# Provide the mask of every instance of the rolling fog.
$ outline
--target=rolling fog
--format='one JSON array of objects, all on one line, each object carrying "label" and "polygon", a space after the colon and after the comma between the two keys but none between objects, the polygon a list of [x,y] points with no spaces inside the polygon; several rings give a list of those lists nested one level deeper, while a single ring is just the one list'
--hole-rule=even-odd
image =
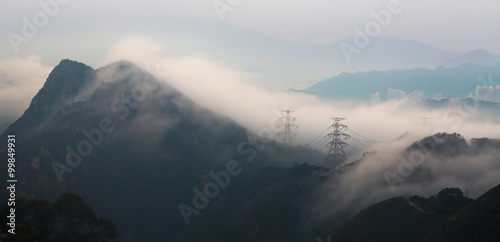
[{"label": "rolling fog", "polygon": [[[422,132],[421,137],[440,132],[458,132],[468,139],[476,137],[500,138],[500,124],[490,121],[484,115],[477,113],[477,104],[452,105],[442,109],[429,110],[408,105],[404,103],[383,103],[375,106],[367,104],[358,104],[347,102],[333,102],[326,100],[322,100],[314,96],[298,93],[293,93],[263,88],[252,83],[252,75],[232,70],[229,66],[211,59],[201,54],[188,56],[174,57],[166,57],[161,55],[163,47],[152,40],[144,37],[134,36],[125,39],[115,45],[109,52],[107,56],[99,65],[105,65],[121,60],[128,60],[144,68],[160,79],[165,81],[179,90],[192,100],[216,112],[231,118],[243,126],[256,133],[267,128],[274,129],[276,118],[282,115],[279,110],[286,109],[294,110],[293,116],[297,118],[296,123],[299,127],[297,131],[297,143],[306,144],[320,134],[333,123],[329,117],[342,117],[347,118],[343,123],[361,135],[379,141],[390,141],[400,136],[406,132],[414,131],[422,125],[421,117],[432,117],[426,122],[433,127],[430,131]],[[479,120],[478,115],[483,116]]]},{"label": "rolling fog", "polygon": [[[345,117],[344,124],[361,135],[377,141],[390,141],[405,133],[419,128],[422,123],[421,117],[432,117],[426,122],[432,126],[432,130],[422,133],[422,137],[439,132],[458,132],[468,139],[478,137],[500,138],[500,124],[490,121],[487,115],[477,113],[477,105],[454,105],[441,109],[429,110],[400,103],[382,103],[376,106],[346,102],[334,102],[320,99],[314,96],[268,89],[256,85],[252,82],[254,75],[233,70],[228,63],[220,63],[201,54],[175,57],[162,55],[163,46],[151,39],[140,36],[133,36],[124,39],[112,47],[106,56],[95,69],[117,61],[126,60],[136,64],[151,73],[159,80],[163,80],[183,93],[195,102],[216,112],[229,117],[256,134],[265,129],[275,129],[276,121],[281,115],[280,110],[285,109],[294,110],[293,116],[297,118],[295,123],[300,126],[297,130],[296,143],[307,144],[324,131],[332,124],[331,117]],[[0,72],[7,77],[0,89],[2,99],[15,100],[14,105],[3,108],[0,112],[1,121],[13,121],[22,114],[35,94],[42,86],[52,68],[40,64],[41,57],[31,56],[24,59],[18,58],[3,62]],[[14,95],[16,90],[24,89],[23,95]],[[29,68],[30,72],[22,71]]]},{"label": "rolling fog", "polygon": [[[328,194],[318,200],[324,202],[318,203],[316,213],[326,215],[344,209],[360,209],[387,198],[402,195],[413,195],[430,196],[447,187],[458,187],[468,191],[470,197],[477,197],[498,183],[500,175],[500,155],[497,149],[486,149],[474,156],[464,155],[447,159],[431,152],[423,156],[414,167],[431,170],[432,178],[426,179],[415,172],[403,170],[404,181],[395,183],[392,190],[385,176],[386,172],[398,173],[399,166],[406,161],[399,156],[401,152],[413,143],[425,137],[441,132],[461,134],[468,141],[473,138],[487,137],[493,139],[500,139],[500,124],[494,122],[486,115],[478,110],[477,103],[453,103],[444,108],[429,110],[422,107],[411,106],[403,102],[391,102],[375,105],[325,101],[313,96],[267,89],[252,84],[252,76],[232,70],[230,67],[202,55],[175,57],[165,57],[161,55],[162,46],[149,39],[138,37],[130,37],[117,44],[102,62],[103,65],[124,59],[130,60],[155,74],[159,78],[172,85],[194,101],[206,107],[230,118],[257,134],[271,130],[278,131],[275,127],[277,120],[281,115],[280,109],[296,110],[292,115],[297,118],[295,124],[299,125],[295,142],[304,145],[310,145],[314,148],[323,148],[321,138],[327,133],[326,129],[332,124],[331,117],[345,117],[344,123],[357,134],[345,131],[362,142],[345,141],[355,148],[348,148],[348,152],[354,154],[349,158],[349,162],[359,159],[364,151],[378,151],[366,156],[360,164],[333,179],[325,186],[320,194]],[[420,117],[431,117],[424,124]],[[371,142],[363,137],[376,141]]]},{"label": "rolling fog", "polygon": [[[350,139],[346,140],[352,147],[347,150],[351,155],[348,162],[352,162],[361,158],[365,151],[376,151],[365,156],[361,162],[346,172],[335,176],[322,189],[320,201],[316,206],[317,216],[330,214],[349,208],[361,209],[377,201],[400,195],[413,195],[430,196],[447,187],[457,187],[468,190],[471,197],[477,197],[499,182],[500,172],[500,157],[497,149],[486,149],[475,155],[462,155],[450,158],[433,154],[424,154],[420,160],[407,170],[399,171],[401,164],[406,164],[399,154],[415,141],[439,132],[460,133],[466,139],[486,137],[493,139],[500,139],[500,124],[494,122],[485,114],[478,111],[477,103],[453,104],[443,108],[430,110],[416,106],[411,106],[403,102],[387,102],[376,105],[327,101],[310,95],[272,90],[255,85],[252,81],[254,75],[233,70],[230,63],[220,63],[201,54],[186,56],[162,56],[162,45],[144,37],[135,36],[124,39],[114,46],[96,68],[123,60],[129,61],[148,71],[156,77],[174,87],[198,104],[232,119],[255,134],[260,134],[271,131],[277,132],[276,124],[283,108],[292,110],[298,126],[295,143],[324,150],[325,141],[320,140],[327,134],[326,130],[332,123],[331,117],[345,117],[343,123],[349,126],[347,133],[358,140]],[[7,99],[16,100],[16,105],[3,108],[0,112],[1,121],[12,121],[21,115],[48,75],[50,68],[41,65],[39,57],[32,56],[25,59],[17,59],[1,65],[5,67],[0,71],[17,85],[2,84],[0,91],[0,102]],[[404,179],[391,188],[387,180],[387,172],[397,174]],[[419,176],[418,169],[429,169],[431,176]],[[18,69],[28,64],[34,70],[28,74]],[[23,88],[25,96],[13,96],[13,91]],[[424,124],[420,117],[431,117]],[[100,78],[106,80],[105,71]]]}]

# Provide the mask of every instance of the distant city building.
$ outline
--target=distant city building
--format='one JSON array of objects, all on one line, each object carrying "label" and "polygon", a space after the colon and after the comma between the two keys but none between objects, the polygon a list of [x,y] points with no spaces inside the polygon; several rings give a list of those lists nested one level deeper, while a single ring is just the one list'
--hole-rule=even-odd
[{"label": "distant city building", "polygon": [[436,93],[433,98],[434,100],[439,101],[440,101],[447,98],[448,97],[446,97],[441,93]]},{"label": "distant city building", "polygon": [[414,90],[413,92],[406,96],[406,98],[410,103],[414,104],[422,102],[424,98],[423,92]]},{"label": "distant city building", "polygon": [[405,91],[396,89],[389,88],[388,91],[388,100],[401,100],[405,98]]},{"label": "distant city building", "polygon": [[380,95],[377,91],[375,94],[372,94],[370,99],[371,101],[371,103],[375,104],[379,104],[380,102]]}]

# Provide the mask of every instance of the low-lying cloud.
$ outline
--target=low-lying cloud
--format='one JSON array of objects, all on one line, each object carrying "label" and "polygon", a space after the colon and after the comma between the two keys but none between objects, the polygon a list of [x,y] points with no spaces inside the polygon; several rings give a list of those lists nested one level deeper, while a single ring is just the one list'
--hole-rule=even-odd
[{"label": "low-lying cloud", "polygon": [[[350,127],[345,132],[352,137],[345,140],[354,148],[349,148],[349,163],[359,159],[365,151],[375,151],[365,156],[362,162],[348,169],[325,184],[316,207],[316,214],[329,215],[347,209],[360,209],[392,196],[416,194],[426,196],[433,194],[446,187],[458,187],[469,190],[471,196],[476,197],[497,184],[500,173],[499,151],[490,147],[475,155],[462,154],[452,158],[436,155],[427,156],[424,162],[414,168],[428,170],[432,176],[426,180],[416,172],[405,177],[405,181],[398,183],[395,191],[391,190],[385,175],[388,171],[397,174],[400,164],[404,163],[399,154],[416,141],[437,133],[460,133],[468,140],[481,137],[500,138],[500,124],[487,116],[497,115],[479,110],[476,102],[452,102],[448,106],[430,109],[401,102],[388,102],[375,105],[328,101],[308,94],[284,92],[262,88],[254,84],[252,74],[237,71],[214,60],[202,53],[186,56],[166,56],[162,54],[163,46],[153,40],[139,36],[131,36],[113,46],[105,59],[100,62],[101,67],[125,59],[148,71],[158,79],[174,87],[198,104],[232,119],[255,134],[265,130],[281,131],[277,126],[282,109],[294,110],[295,123],[299,126],[296,132],[295,143],[305,145],[324,150],[326,142],[323,137],[332,130],[327,129],[333,122],[330,117],[344,117],[343,123]],[[51,68],[40,64],[41,57],[31,56],[24,59],[18,58],[0,62],[0,122],[11,121],[20,116],[36,93],[42,86]],[[175,123],[175,118],[166,126],[163,117],[147,114],[129,122],[139,130],[168,128]],[[97,78],[100,84],[120,78],[115,69],[101,70]],[[100,85],[91,85],[75,99],[86,101]],[[141,78],[136,78],[131,86],[140,82]],[[422,117],[430,118],[423,122]],[[421,180],[412,180],[417,177]],[[123,91],[128,90],[122,86]]]},{"label": "low-lying cloud", "polygon": [[420,117],[433,117],[426,122],[432,127],[430,132],[422,135],[424,136],[439,132],[457,132],[463,134],[466,138],[481,137],[489,137],[496,138],[500,137],[500,124],[489,121],[483,121],[472,118],[478,115],[476,106],[470,105],[451,105],[444,108],[431,110],[407,105],[403,103],[384,103],[375,106],[366,104],[359,105],[346,102],[334,102],[322,100],[317,97],[300,93],[289,93],[262,88],[252,83],[252,75],[234,70],[217,62],[202,54],[174,57],[167,57],[162,55],[163,46],[150,39],[139,36],[132,36],[125,39],[113,46],[105,59],[100,64],[104,65],[121,60],[127,60],[137,64],[171,85],[199,104],[233,119],[245,127],[256,133],[265,128],[275,129],[276,119],[281,115],[280,110],[285,109],[295,110],[292,115],[297,118],[295,123],[299,126],[296,139],[297,143],[306,144],[325,131],[332,123],[331,117],[341,117],[348,118],[343,122],[359,134],[377,141],[390,141],[409,131],[416,129],[423,123]]},{"label": "low-lying cloud", "polygon": [[7,122],[12,122],[19,118],[28,107],[32,99],[42,87],[52,68],[41,64],[41,56],[32,55],[25,58],[14,58],[6,60],[0,60],[0,102],[1,106],[0,113],[0,124]]},{"label": "low-lying cloud", "polygon": [[429,139],[437,145],[441,144],[450,149],[411,149],[413,154],[420,153],[418,158],[409,158],[405,153],[407,146],[413,142],[412,134],[383,146],[379,146],[376,152],[366,155],[362,161],[353,167],[349,168],[342,172],[334,174],[318,191],[315,205],[310,219],[317,222],[325,218],[343,212],[353,214],[375,203],[392,197],[417,195],[427,197],[434,195],[444,188],[457,187],[470,197],[476,198],[500,183],[499,179],[500,173],[500,148],[489,146],[483,147],[472,145],[461,147],[453,146],[456,140],[450,139],[451,135],[446,139]]},{"label": "low-lying cloud", "polygon": [[492,150],[473,156],[459,156],[449,160],[439,156],[429,156],[418,169],[431,169],[433,176],[432,180],[413,182],[410,177],[392,192],[384,174],[388,172],[397,173],[401,160],[398,155],[413,143],[425,137],[441,132],[462,134],[466,140],[483,137],[500,138],[500,124],[487,117],[490,115],[480,110],[477,102],[453,102],[444,107],[431,109],[402,102],[388,102],[375,105],[323,100],[317,97],[300,93],[289,93],[266,89],[253,84],[251,75],[233,70],[202,54],[174,57],[165,57],[161,55],[162,46],[149,39],[135,36],[123,40],[112,48],[106,59],[102,61],[102,65],[121,60],[129,60],[150,71],[159,78],[171,85],[199,104],[231,118],[256,134],[265,128],[280,132],[276,127],[282,109],[291,109],[296,120],[295,124],[299,125],[295,142],[323,150],[326,143],[322,138],[330,131],[326,130],[333,122],[330,117],[345,117],[344,123],[350,127],[345,132],[353,137],[346,140],[353,148],[347,148],[351,154],[357,154],[349,158],[349,162],[359,159],[364,151],[377,151],[366,156],[363,162],[354,168],[335,178],[325,185],[325,191],[336,191],[330,195],[326,195],[320,199],[325,202],[317,204],[317,213],[327,215],[347,209],[359,209],[393,196],[418,194],[424,196],[434,194],[446,187],[457,187],[470,190],[470,195],[476,197],[495,185],[496,179],[500,173],[498,151]]}]

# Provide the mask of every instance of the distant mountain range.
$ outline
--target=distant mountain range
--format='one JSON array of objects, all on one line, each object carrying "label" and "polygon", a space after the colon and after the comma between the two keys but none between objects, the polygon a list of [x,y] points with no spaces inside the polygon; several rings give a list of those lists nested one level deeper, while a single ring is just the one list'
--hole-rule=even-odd
[{"label": "distant mountain range", "polygon": [[474,64],[478,64],[486,66],[494,66],[500,63],[500,56],[496,56],[487,51],[483,49],[476,49],[476,50],[469,52],[465,54],[452,59],[448,60],[443,63],[444,66],[449,67],[453,67],[468,63]]},{"label": "distant mountain range", "polygon": [[[283,90],[293,87],[300,89],[307,87],[313,83],[345,72],[350,73],[362,71],[401,69],[408,69],[421,67],[433,69],[447,62],[451,65],[467,63],[467,58],[460,58],[464,53],[457,53],[438,49],[416,40],[408,40],[392,37],[376,37],[370,38],[370,42],[366,47],[360,48],[356,47],[354,38],[347,38],[332,43],[315,45],[299,42],[290,42],[281,40],[250,29],[237,27],[219,22],[191,19],[190,20],[161,23],[164,30],[152,36],[166,46],[165,51],[166,55],[204,54],[231,67],[254,75],[255,82],[266,87]],[[340,48],[343,43],[359,48],[359,53],[352,54],[349,63]],[[487,60],[482,60],[483,55],[479,55],[471,60],[474,64],[491,63],[486,55]],[[201,46],[199,42],[192,40],[204,40]]]},{"label": "distant mountain range", "polygon": [[446,97],[467,97],[469,93],[475,90],[477,85],[484,86],[482,85],[491,86],[500,85],[500,64],[493,66],[487,66],[476,64],[463,64],[457,67],[446,68],[441,66],[435,69],[430,69],[420,68],[404,70],[375,71],[351,73],[343,73],[337,76],[319,82],[301,91],[338,100],[370,101],[370,95],[379,92],[382,101],[387,100],[387,91],[389,88],[402,90],[408,94],[415,90],[423,92],[425,98],[432,98],[436,93],[440,93]]}]

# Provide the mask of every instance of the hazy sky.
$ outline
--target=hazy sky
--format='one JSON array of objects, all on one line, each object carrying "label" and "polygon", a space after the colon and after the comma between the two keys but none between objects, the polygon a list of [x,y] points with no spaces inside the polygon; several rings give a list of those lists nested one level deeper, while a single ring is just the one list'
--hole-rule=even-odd
[{"label": "hazy sky", "polygon": [[[188,1],[170,0],[163,1],[149,0],[138,1],[124,0],[95,1],[59,0],[21,1],[5,0],[0,2],[0,35],[0,59],[16,57],[24,57],[34,54],[42,56],[48,64],[55,65],[57,61],[66,57],[80,60],[92,65],[104,57],[111,44],[128,35],[135,34],[156,35],[162,32],[176,31],[175,26],[181,30],[184,24],[182,19],[198,19],[250,29],[282,40],[304,42],[311,44],[330,43],[355,35],[353,30],[356,26],[363,28],[369,22],[373,20],[372,11],[378,12],[388,8],[389,0],[314,0],[310,1],[298,0],[276,0],[272,1],[256,0],[249,1],[241,0],[192,0]],[[500,13],[500,1],[492,0],[400,0],[402,11],[398,14],[392,14],[390,24],[381,31],[381,36],[387,36],[418,40],[437,48],[461,52],[482,48],[500,55]],[[20,44],[17,53],[9,42],[8,33],[14,33],[22,36],[23,17],[33,24],[35,16],[40,24],[36,34],[27,38],[28,42]],[[39,3],[57,3],[58,7],[51,6],[47,11]],[[228,10],[222,13],[223,21],[213,5]],[[43,12],[48,13],[48,20],[44,20]],[[200,44],[203,45],[203,40],[199,39]],[[182,30],[188,32],[197,30]]]},{"label": "hazy sky", "polygon": [[[275,74],[267,78],[275,81],[279,78],[287,85],[280,89],[290,88],[293,81],[299,80],[308,85],[346,70],[338,66],[326,67],[333,72],[313,76],[315,64],[309,63],[314,68],[301,72],[303,63],[286,56],[286,49],[276,51],[283,59],[266,59],[266,55],[288,42],[294,48],[298,46],[334,43],[355,35],[355,27],[365,29],[368,23],[375,20],[373,13],[386,12],[391,9],[390,4],[397,4],[398,13],[391,14],[390,21],[380,32],[380,36],[417,40],[436,48],[463,53],[480,47],[500,56],[500,13],[500,0],[403,0],[399,1],[383,0],[276,0],[272,1],[256,0],[191,0],[187,1],[173,0],[160,1],[154,0],[133,1],[129,0],[111,0],[107,1],[47,0],[32,1],[2,0],[0,4],[0,111],[4,120],[12,120],[20,115],[31,99],[42,86],[50,71],[62,59],[73,59],[97,68],[102,66],[122,43],[128,43],[127,53],[122,57],[134,61],[140,61],[130,54],[139,49],[156,52],[163,57],[181,58],[200,55],[214,63],[220,63],[226,68],[258,75]],[[130,36],[144,36],[152,40],[153,46],[135,46],[126,41]],[[260,71],[256,62],[261,66],[280,67],[275,73]],[[254,55],[253,51],[262,47],[268,48]],[[253,46],[247,51],[238,51],[248,45]],[[230,63],[237,58],[238,63]]]}]

